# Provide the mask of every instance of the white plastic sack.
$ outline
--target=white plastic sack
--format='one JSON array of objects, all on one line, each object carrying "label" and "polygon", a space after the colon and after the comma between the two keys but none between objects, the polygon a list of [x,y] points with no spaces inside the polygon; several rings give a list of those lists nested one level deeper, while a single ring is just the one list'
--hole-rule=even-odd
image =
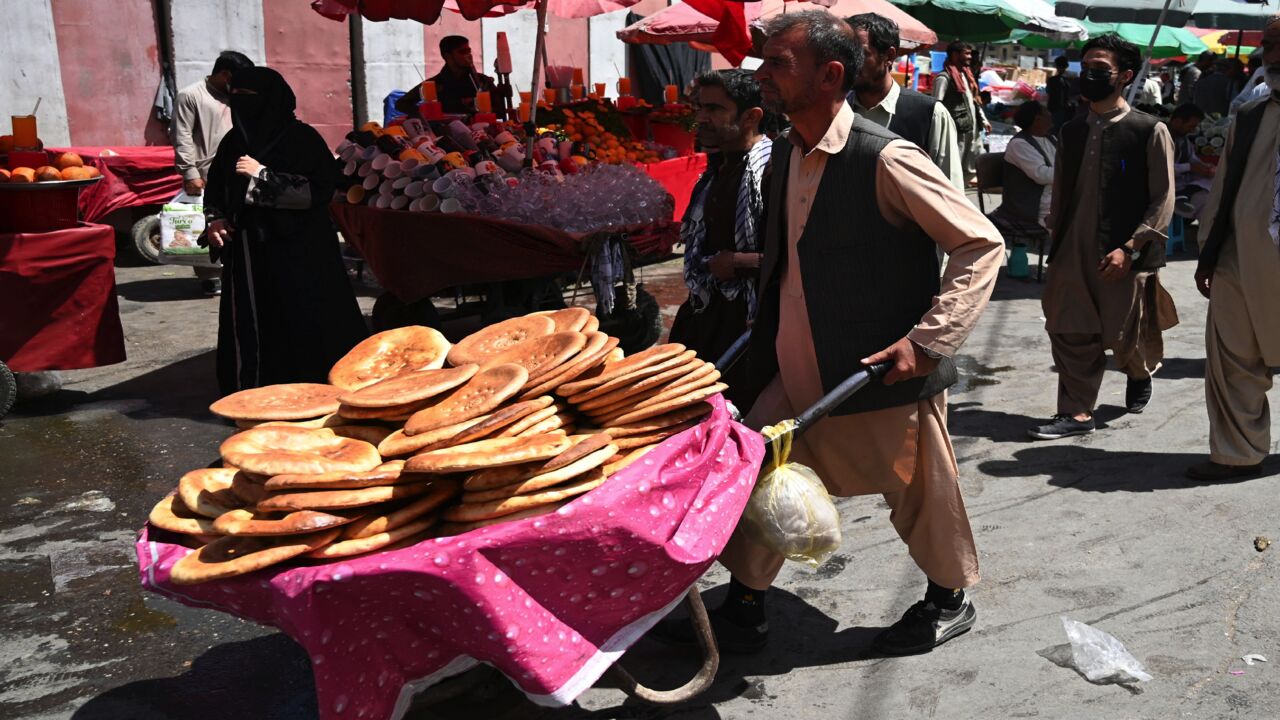
[{"label": "white plastic sack", "polygon": [[1072,620],[1064,616],[1061,620],[1071,646],[1073,665],[1089,681],[1095,683],[1119,683],[1124,684],[1153,679],[1142,664],[1114,637],[1089,625]]},{"label": "white plastic sack", "polygon": [[842,542],[838,512],[821,480],[812,469],[800,464],[787,462],[791,448],[790,421],[764,429],[764,434],[773,446],[773,463],[764,470],[753,491],[743,515],[744,528],[752,539],[792,560],[816,567],[836,552]]},{"label": "white plastic sack", "polygon": [[[161,255],[208,255],[208,248],[199,246],[197,240],[204,231],[205,221],[201,199],[180,195],[175,201],[164,205],[159,215],[161,236]],[[190,202],[180,202],[186,199]]]}]

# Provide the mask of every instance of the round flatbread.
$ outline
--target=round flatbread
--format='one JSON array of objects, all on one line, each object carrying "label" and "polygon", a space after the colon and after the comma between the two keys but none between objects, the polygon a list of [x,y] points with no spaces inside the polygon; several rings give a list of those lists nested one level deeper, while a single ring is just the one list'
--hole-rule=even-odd
[{"label": "round flatbread", "polygon": [[335,528],[306,535],[274,537],[222,537],[183,557],[172,567],[170,578],[173,583],[180,585],[189,585],[241,575],[278,564],[328,544],[338,536],[339,528]]},{"label": "round flatbread", "polygon": [[[700,367],[702,362],[697,357],[694,351],[688,350],[666,360],[639,368],[632,372],[609,381],[583,392],[568,398],[567,401],[576,406],[585,406],[606,396],[620,397],[619,393],[628,390],[641,391],[682,375],[681,371],[688,372]],[[593,407],[608,403],[594,402]]]},{"label": "round flatbread", "polygon": [[488,368],[507,363],[513,363],[523,367],[529,372],[529,381],[536,381],[567,362],[581,351],[586,345],[587,337],[579,332],[558,332],[524,341],[490,357],[481,368]]},{"label": "round flatbread", "polygon": [[310,420],[288,421],[253,420],[236,420],[235,423],[238,429],[244,430],[264,425],[279,426],[291,426],[311,428],[317,428],[330,427],[345,424],[349,421],[334,412]]},{"label": "round flatbread", "polygon": [[558,389],[556,393],[564,397],[568,397],[579,394],[604,383],[648,366],[660,363],[686,351],[685,346],[676,342],[652,347],[631,356],[612,362],[606,363],[604,370],[594,377],[567,384]]},{"label": "round flatbread", "polygon": [[522,520],[536,517],[553,513],[568,502],[567,500],[517,512],[507,515],[480,521],[470,522],[452,522],[441,524],[437,529],[437,537],[448,537],[460,535],[470,531],[494,525]]},{"label": "round flatbread", "polygon": [[360,342],[333,366],[329,374],[329,383],[345,391],[354,391],[405,372],[441,368],[450,349],[450,344],[440,331],[422,326],[407,326],[378,333]]},{"label": "round flatbread", "polygon": [[589,455],[593,454],[612,443],[612,439],[607,431],[603,431],[590,435],[579,435],[570,437],[569,440],[573,443],[568,449],[547,461],[539,468],[538,474],[555,470],[568,466]]},{"label": "round flatbread", "polygon": [[384,440],[393,432],[392,428],[381,425],[343,425],[330,428],[336,435],[363,441],[376,446]]},{"label": "round flatbread", "polygon": [[636,448],[649,446],[657,444],[666,439],[698,425],[699,421],[691,420],[642,435],[633,435],[617,439],[614,444],[621,450],[628,451]]},{"label": "round flatbread", "polygon": [[591,312],[585,308],[579,307],[570,307],[559,310],[539,311],[531,314],[550,317],[555,324],[555,332],[569,331],[581,332],[592,316]]},{"label": "round flatbread", "polygon": [[383,462],[376,448],[370,443],[337,435],[329,428],[312,429],[308,428],[264,426],[240,432],[223,442],[220,449],[223,459],[248,472],[270,476],[282,474],[297,474],[348,471],[361,472],[371,470]]},{"label": "round flatbread", "polygon": [[604,483],[607,478],[600,472],[589,474],[585,479],[571,484],[558,486],[548,490],[485,502],[454,505],[444,512],[444,518],[454,522],[471,522],[500,517],[524,510],[559,502],[586,493]]},{"label": "round flatbread", "polygon": [[236,509],[223,514],[214,521],[214,528],[224,535],[251,536],[267,536],[300,535],[346,524],[353,520],[355,516],[344,516],[310,510],[295,511],[281,515],[251,511],[246,509]]},{"label": "round flatbread", "polygon": [[390,530],[361,538],[349,539],[342,539],[308,553],[305,557],[321,559],[351,557],[383,549],[404,539],[421,533],[436,524],[439,519],[435,516],[427,516]]},{"label": "round flatbread", "polygon": [[267,512],[279,512],[310,509],[321,510],[338,510],[363,507],[415,497],[430,490],[433,483],[417,483],[350,489],[276,492],[269,494],[257,503],[256,510]]},{"label": "round flatbread", "polygon": [[618,346],[619,340],[599,332],[587,334],[587,344],[579,354],[551,372],[528,385],[522,392],[521,399],[539,396],[553,391],[560,386],[583,376],[590,371],[602,365],[607,354]]},{"label": "round flatbread", "polygon": [[619,400],[607,406],[582,411],[594,418],[607,419],[623,413],[645,408],[715,383],[720,379],[720,372],[708,363],[676,381],[663,386],[651,388],[640,394]]},{"label": "round flatbread", "polygon": [[338,411],[339,416],[348,420],[371,420],[392,421],[402,417],[407,417],[431,404],[432,400],[428,399],[394,406],[374,408],[370,407],[360,407],[340,404]]},{"label": "round flatbread", "polygon": [[702,402],[686,407],[677,409],[659,416],[623,425],[612,426],[606,430],[612,438],[618,439],[631,436],[655,433],[667,427],[683,423],[690,420],[699,419],[708,414],[712,411],[712,405]]},{"label": "round flatbread", "polygon": [[724,391],[729,387],[723,383],[717,383],[710,386],[692,391],[684,396],[665,401],[654,406],[633,411],[619,416],[604,423],[606,429],[614,425],[627,424],[664,414],[673,410],[695,404]]},{"label": "round flatbread", "polygon": [[342,539],[356,539],[369,537],[401,527],[430,513],[456,497],[460,491],[460,485],[457,481],[447,482],[435,482],[427,493],[395,508],[359,518],[343,528]]},{"label": "round flatbread", "polygon": [[225,418],[235,420],[283,421],[312,419],[335,412],[338,408],[338,396],[342,390],[331,385],[311,383],[291,383],[266,386],[239,391],[226,396],[210,405],[210,412]]},{"label": "round flatbread", "polygon": [[237,471],[233,469],[223,468],[203,468],[188,472],[179,480],[177,493],[185,507],[198,515],[213,518],[231,510],[243,507],[246,503],[231,491],[232,480]]},{"label": "round flatbread", "polygon": [[550,395],[514,403],[499,408],[488,416],[481,422],[472,425],[455,435],[451,440],[451,444],[462,444],[485,438],[536,412],[543,410],[551,406],[554,401]]},{"label": "round flatbread", "polygon": [[564,406],[558,403],[547,406],[524,417],[497,433],[494,437],[514,437],[528,429],[566,410]]},{"label": "round flatbread", "polygon": [[156,527],[173,532],[191,535],[217,535],[221,534],[215,529],[213,520],[198,514],[188,508],[175,492],[164,497],[154,506],[149,515],[149,522]]},{"label": "round flatbread", "polygon": [[524,437],[540,435],[559,431],[565,434],[575,431],[575,419],[571,412],[561,412],[534,425],[523,431],[514,437]]},{"label": "round flatbread", "polygon": [[378,449],[383,458],[408,455],[453,444],[452,439],[460,432],[488,419],[492,415],[482,415],[459,423],[439,428],[411,436],[405,434],[403,428],[394,431],[378,444]]},{"label": "round flatbread", "polygon": [[428,452],[414,456],[407,461],[405,467],[406,471],[433,473],[465,472],[488,468],[551,459],[571,446],[571,442],[563,435],[548,435],[526,437],[489,439]]},{"label": "round flatbread", "polygon": [[338,400],[347,407],[382,408],[401,407],[430,399],[462,385],[479,371],[479,365],[470,364],[457,367],[407,372],[361,388],[355,391],[342,393]]},{"label": "round flatbread", "polygon": [[588,318],[584,326],[580,330],[580,332],[589,333],[598,331],[600,327],[600,322],[598,317],[593,314],[588,317]]},{"label": "round flatbread", "polygon": [[517,344],[529,339],[550,334],[556,331],[556,322],[546,315],[527,315],[506,320],[484,328],[463,339],[450,350],[448,357],[450,365],[458,366],[470,363],[482,364],[491,357]]},{"label": "round flatbread", "polygon": [[461,502],[466,503],[486,502],[519,495],[525,495],[553,487],[584,476],[593,471],[597,471],[618,452],[619,448],[613,445],[609,445],[585,456],[568,465],[509,485],[482,491],[466,492],[461,497]]},{"label": "round flatbread", "polygon": [[329,489],[353,489],[391,485],[415,481],[411,476],[402,478],[403,461],[394,461],[365,472],[338,472],[311,474],[287,474],[274,476],[263,484],[263,489],[269,492]]},{"label": "round flatbread", "polygon": [[233,494],[241,500],[242,506],[247,507],[255,506],[257,502],[267,495],[267,491],[264,486],[267,477],[255,475],[238,470],[233,477],[230,489]]},{"label": "round flatbread", "polygon": [[528,371],[522,366],[508,363],[495,366],[479,372],[466,383],[430,406],[415,413],[407,421],[404,429],[406,434],[412,436],[434,429],[454,424],[491,412],[517,393],[528,379]]},{"label": "round flatbread", "polygon": [[646,454],[658,446],[656,444],[639,447],[627,452],[619,458],[613,459],[602,468],[605,475],[610,477],[642,458]]},{"label": "round flatbread", "polygon": [[567,449],[545,462],[531,462],[515,465],[484,469],[471,474],[464,480],[463,487],[465,492],[471,493],[503,487],[563,468],[611,444],[611,437],[605,430],[592,435],[580,435],[567,438],[571,444]]}]

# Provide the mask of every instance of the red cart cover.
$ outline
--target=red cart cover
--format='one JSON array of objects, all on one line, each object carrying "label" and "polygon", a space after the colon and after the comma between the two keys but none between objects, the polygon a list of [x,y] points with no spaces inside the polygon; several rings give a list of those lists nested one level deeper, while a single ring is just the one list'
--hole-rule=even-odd
[{"label": "red cart cover", "polygon": [[590,493],[548,515],[492,526],[461,535],[427,540],[407,548],[321,565],[292,566],[193,586],[175,586],[169,580],[172,565],[191,550],[163,541],[164,532],[146,528],[136,545],[143,586],[189,606],[212,608],[283,630],[308,651],[314,670],[321,718],[400,718],[416,692],[484,661],[501,671],[536,704],[568,705],[681,599],[721,552],[735,526],[752,489],[764,452],[761,436],[732,421],[722,398],[716,395],[708,420],[670,439]]},{"label": "red cart cover", "polygon": [[[481,216],[387,210],[337,201],[331,204],[331,213],[346,241],[359,251],[382,286],[404,303],[412,303],[452,286],[534,278],[581,269],[586,257],[578,241],[567,233],[547,227],[518,224]],[[630,242],[639,254],[662,254],[670,252],[678,237],[678,224],[670,222],[657,224],[648,231],[629,235]]]},{"label": "red cart cover", "polygon": [[[174,165],[175,159],[173,148],[166,146],[137,146],[115,147],[84,146],[51,149],[51,152],[73,152],[79,154],[87,165],[92,163],[102,174],[104,180],[80,191],[79,204],[82,219],[87,222],[97,222],[110,213],[121,208],[169,203],[182,189],[182,180]],[[108,149],[117,154],[105,156],[99,154]]]},{"label": "red cart cover", "polygon": [[114,277],[115,237],[112,227],[84,223],[77,227],[43,233],[0,234],[0,359],[16,371],[27,372],[95,367],[124,361],[126,357]]}]

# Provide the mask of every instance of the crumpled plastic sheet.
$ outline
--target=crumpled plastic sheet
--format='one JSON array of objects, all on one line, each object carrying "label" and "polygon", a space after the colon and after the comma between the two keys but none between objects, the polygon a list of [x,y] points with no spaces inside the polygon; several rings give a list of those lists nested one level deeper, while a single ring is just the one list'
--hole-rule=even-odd
[{"label": "crumpled plastic sheet", "polygon": [[1130,654],[1121,642],[1106,632],[1063,616],[1061,620],[1069,641],[1067,645],[1059,645],[1039,651],[1040,655],[1061,666],[1074,669],[1092,684],[1118,684],[1130,686],[1140,681],[1149,681],[1153,679],[1139,660]]},{"label": "crumpled plastic sheet", "polygon": [[484,528],[455,537],[430,539],[408,548],[326,564],[295,564],[193,586],[172,585],[169,570],[189,549],[165,542],[164,533],[146,527],[136,545],[143,586],[186,605],[215,609],[284,631],[307,649],[314,669],[321,718],[400,718],[417,692],[483,662],[497,668],[536,704],[555,706],[570,703],[676,604],[722,551],[751,492],[764,453],[761,436],[730,420],[723,398],[716,395],[708,420],[670,439],[590,493],[548,515]]}]

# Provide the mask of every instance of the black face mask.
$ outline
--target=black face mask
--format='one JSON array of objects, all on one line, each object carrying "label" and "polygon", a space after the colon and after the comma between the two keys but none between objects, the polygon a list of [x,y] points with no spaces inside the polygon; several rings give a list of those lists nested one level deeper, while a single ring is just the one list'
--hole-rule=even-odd
[{"label": "black face mask", "polygon": [[1116,90],[1112,80],[1112,72],[1104,69],[1096,68],[1084,68],[1081,73],[1079,82],[1081,95],[1091,101],[1100,101],[1108,97]]},{"label": "black face mask", "polygon": [[230,95],[229,105],[233,113],[240,118],[251,121],[258,118],[261,114],[266,100],[262,95],[241,93]]}]

